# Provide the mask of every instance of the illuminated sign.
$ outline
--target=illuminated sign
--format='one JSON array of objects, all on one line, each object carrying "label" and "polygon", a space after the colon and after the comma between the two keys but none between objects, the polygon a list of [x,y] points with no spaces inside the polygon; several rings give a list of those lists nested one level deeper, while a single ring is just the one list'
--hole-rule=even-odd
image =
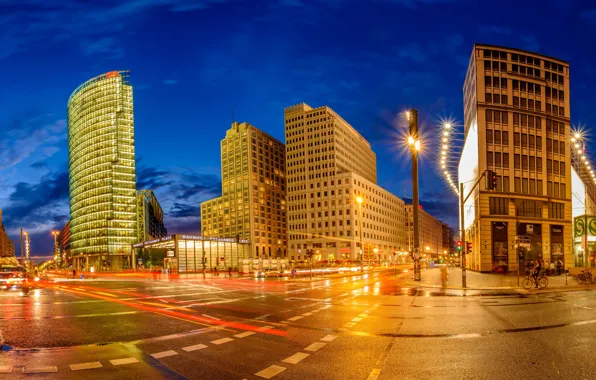
[{"label": "illuminated sign", "polygon": [[106,74],[106,78],[112,78],[119,77],[119,72],[117,71],[112,71],[107,73]]},{"label": "illuminated sign", "polygon": [[[206,237],[198,235],[182,235],[182,239],[185,240],[199,240],[203,241],[224,242],[228,242],[233,243],[237,242],[235,238],[212,237]],[[246,244],[249,244],[249,240],[245,239],[240,239],[239,238],[238,243]]]},{"label": "illuminated sign", "polygon": [[157,243],[171,240],[172,238],[173,237],[169,235],[164,237],[140,243],[138,243],[133,245],[134,248],[142,248],[143,246]]},{"label": "illuminated sign", "polygon": [[[479,175],[478,167],[479,151],[478,125],[476,116],[475,115],[469,127],[459,163],[458,172],[458,178],[460,183],[464,183],[464,197],[468,195],[472,189],[473,184]],[[475,196],[470,196],[464,205],[464,215],[460,215],[460,222],[462,217],[464,218],[464,228],[467,230],[473,223],[476,215],[475,210]]]}]

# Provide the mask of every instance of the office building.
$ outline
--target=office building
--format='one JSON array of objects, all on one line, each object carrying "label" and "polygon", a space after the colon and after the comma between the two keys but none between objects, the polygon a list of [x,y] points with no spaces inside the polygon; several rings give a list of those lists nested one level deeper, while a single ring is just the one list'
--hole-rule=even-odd
[{"label": "office building", "polygon": [[[322,261],[347,260],[358,260],[362,241],[364,260],[384,261],[395,252],[406,251],[404,223],[404,202],[376,184],[376,157],[369,143],[351,126],[329,107],[312,108],[303,103],[284,109],[286,146],[288,199],[289,260],[305,260],[307,249],[315,250],[315,258]],[[358,203],[358,197],[363,203]],[[360,233],[362,226],[362,240]]]},{"label": "office building", "polygon": [[[443,239],[443,228],[444,224],[428,213],[419,205],[419,244],[421,256],[422,257],[437,259],[446,250]],[[406,215],[406,230],[408,251],[412,253],[414,242],[413,211],[413,205],[405,205]]]},{"label": "office building", "polygon": [[[566,267],[573,266],[572,235],[569,64],[563,60],[516,49],[487,45],[474,45],[463,89],[465,141],[459,164],[459,181],[465,184],[465,195],[472,191],[472,195],[464,205],[464,221],[466,241],[472,242],[472,252],[467,258],[467,268],[485,272],[516,271],[519,263],[522,274],[528,262],[542,258],[547,264],[562,261]],[[487,170],[496,171],[496,190],[489,190],[484,180],[473,190],[474,180]],[[519,259],[518,253],[522,253],[525,258]]]},{"label": "office building", "polygon": [[13,242],[10,239],[5,230],[2,219],[2,211],[0,208],[0,257],[15,257],[15,250]]},{"label": "office building", "polygon": [[285,257],[287,253],[286,184],[285,172],[286,164],[284,144],[250,124],[234,122],[221,143],[222,187],[222,196],[201,203],[201,227],[203,236],[242,239],[250,241],[250,257]]},{"label": "office building", "polygon": [[143,242],[167,236],[167,230],[164,224],[164,216],[163,211],[153,191],[151,190],[137,190],[137,242]]},{"label": "office building", "polygon": [[72,264],[71,260],[70,241],[70,221],[68,221],[59,233],[57,239],[58,245],[58,249],[62,259],[61,260],[67,265]]},{"label": "office building", "polygon": [[133,95],[129,72],[125,71],[112,71],[89,80],[78,87],[71,95],[68,102],[69,185],[70,195],[70,238],[71,252],[77,269],[118,270],[132,267],[132,244],[137,242],[136,184],[135,161]]}]

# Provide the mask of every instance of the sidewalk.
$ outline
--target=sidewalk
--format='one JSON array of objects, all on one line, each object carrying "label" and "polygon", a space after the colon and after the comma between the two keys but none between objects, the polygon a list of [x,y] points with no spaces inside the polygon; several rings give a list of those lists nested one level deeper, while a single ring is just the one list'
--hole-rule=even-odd
[{"label": "sidewalk", "polygon": [[[520,274],[518,287],[518,277],[514,274],[504,274],[482,273],[466,270],[467,286],[465,289],[476,290],[495,290],[510,289],[523,290],[521,284],[526,275]],[[596,289],[596,285],[582,285],[577,282],[574,277],[562,275],[557,276],[548,276],[548,287],[542,291],[582,290],[591,289]],[[441,288],[440,268],[423,269],[421,275],[421,281],[414,281],[411,277],[407,282],[408,285],[426,287]],[[462,289],[462,272],[460,268],[449,268],[448,284],[447,289]]]}]

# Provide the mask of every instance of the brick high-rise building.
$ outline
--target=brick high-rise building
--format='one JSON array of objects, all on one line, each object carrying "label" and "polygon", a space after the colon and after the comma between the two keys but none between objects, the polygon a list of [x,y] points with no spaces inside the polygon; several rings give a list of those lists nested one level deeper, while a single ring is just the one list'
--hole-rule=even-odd
[{"label": "brick high-rise building", "polygon": [[203,236],[230,237],[251,240],[251,257],[285,257],[287,253],[285,165],[285,151],[284,144],[248,123],[240,123],[234,122],[221,143],[222,187],[222,196],[201,203],[201,226]]},{"label": "brick high-rise building", "polygon": [[289,256],[290,260],[303,260],[307,249],[316,249],[316,259],[327,260],[358,259],[360,251],[360,219],[358,197],[362,198],[362,223],[364,259],[375,260],[385,260],[394,252],[402,252],[406,250],[404,223],[404,201],[377,185],[376,157],[368,141],[336,113],[326,106],[313,109],[304,103],[285,108],[284,116],[286,141]]},{"label": "brick high-rise building", "polygon": [[[476,44],[473,49],[463,89],[464,103],[465,142],[459,165],[459,181],[465,183],[465,195],[471,191],[471,184],[486,170],[496,171],[497,189],[489,191],[482,180],[464,207],[466,241],[472,242],[472,252],[467,259],[468,268],[483,272],[504,270],[515,271],[519,262],[523,271],[526,261],[541,259],[548,263],[562,261],[567,266],[573,266],[572,240],[570,121],[569,64],[563,60],[531,52],[496,46]],[[519,260],[516,244],[528,245],[525,260]]]}]

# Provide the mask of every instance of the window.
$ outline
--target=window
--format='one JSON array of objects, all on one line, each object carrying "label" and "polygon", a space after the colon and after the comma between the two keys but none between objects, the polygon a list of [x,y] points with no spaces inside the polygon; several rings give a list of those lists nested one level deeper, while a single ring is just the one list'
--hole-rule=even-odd
[{"label": "window", "polygon": [[501,88],[506,89],[507,89],[507,79],[505,78],[501,78]]},{"label": "window", "polygon": [[522,158],[522,169],[524,170],[528,170],[528,157],[527,155],[523,155]]},{"label": "window", "polygon": [[516,169],[520,169],[520,155],[518,154],[514,154],[514,168]]},{"label": "window", "polygon": [[516,132],[514,132],[514,146],[520,146],[520,133]]},{"label": "window", "polygon": [[551,159],[547,159],[547,174],[552,174],[552,161]]},{"label": "window", "polygon": [[501,167],[501,153],[499,152],[495,152],[494,163],[496,164],[493,166],[497,167]]},{"label": "window", "polygon": [[493,166],[493,152],[489,151],[487,153],[487,165],[489,166]]},{"label": "window", "polygon": [[539,195],[543,195],[543,181],[541,180],[537,180],[537,194]]},{"label": "window", "polygon": [[529,186],[529,193],[532,194],[536,194],[536,180],[534,179],[530,179]]},{"label": "window", "polygon": [[503,192],[510,192],[510,180],[509,176],[504,176],[503,179]]},{"label": "window", "polygon": [[542,173],[542,159],[541,157],[537,157],[536,160],[536,168],[537,172]]},{"label": "window", "polygon": [[492,94],[488,93],[486,93],[485,96],[485,102],[492,102]]},{"label": "window", "polygon": [[562,198],[566,198],[566,187],[565,183],[561,183],[560,186],[560,197]]},{"label": "window", "polygon": [[534,171],[535,171],[536,167],[535,168],[535,163],[536,161],[534,156],[530,156],[529,159],[529,170]]},{"label": "window", "polygon": [[537,217],[541,217],[542,212],[541,202],[529,200],[518,199],[515,201],[516,205],[516,216]]},{"label": "window", "polygon": [[560,141],[560,144],[559,151],[562,156],[566,155],[565,154],[565,146],[563,141]]},{"label": "window", "polygon": [[524,134],[521,135],[521,146],[525,148],[529,147],[528,146],[528,135],[524,133]]},{"label": "window", "polygon": [[487,130],[487,134],[486,139],[487,137],[487,143],[493,143],[493,131],[491,130]]},{"label": "window", "polygon": [[538,150],[542,150],[542,137],[540,136],[536,136],[536,149]]},{"label": "window", "polygon": [[546,141],[546,151],[548,152],[552,152],[553,148],[552,150],[552,140],[551,138],[547,138]]},{"label": "window", "polygon": [[500,112],[498,111],[494,111],[493,115],[494,119],[495,124],[496,123],[500,123],[501,122],[500,117]]},{"label": "window", "polygon": [[552,185],[552,181],[547,181],[547,196],[552,197],[553,195]]},{"label": "window", "polygon": [[[519,115],[520,117],[519,113],[513,113],[513,122],[514,126],[518,126],[519,124]],[[514,98],[515,100],[515,97]]]},{"label": "window", "polygon": [[508,135],[508,131],[502,131],[502,144],[504,145],[508,145],[509,140]]},{"label": "window", "polygon": [[[513,104],[514,106],[518,106],[518,108],[520,104],[519,97],[515,96],[513,96]],[[515,121],[515,118],[514,119]]]},{"label": "window", "polygon": [[564,177],[566,174],[565,163],[566,162],[562,161],[560,163],[560,175]]},{"label": "window", "polygon": [[522,193],[527,194],[528,192],[528,180],[527,178],[523,178],[522,181]]},{"label": "window", "polygon": [[519,177],[515,177],[514,180],[514,192],[519,193],[521,192],[521,179]]},{"label": "window", "polygon": [[506,95],[501,95],[501,104],[503,104],[507,105],[508,103],[508,96]]},{"label": "window", "polygon": [[514,90],[519,90],[519,81],[517,80],[512,80],[513,91]]},{"label": "window", "polygon": [[508,215],[509,198],[490,197],[489,198],[489,211],[491,215]]},{"label": "window", "polygon": [[558,219],[563,219],[564,217],[564,203],[550,202],[549,201],[548,208],[549,218]]},{"label": "window", "polygon": [[492,77],[490,76],[485,76],[485,86],[487,87],[491,87],[492,85]]},{"label": "window", "polygon": [[503,159],[503,167],[505,168],[509,168],[509,153],[502,153]]},{"label": "window", "polygon": [[488,122],[492,122],[492,110],[488,110],[487,108],[486,113],[486,121]]},{"label": "window", "polygon": [[494,133],[494,143],[497,144],[501,144],[501,131],[495,130]]},{"label": "window", "polygon": [[535,147],[535,136],[533,135],[529,135],[529,147],[530,149],[534,149]]}]

